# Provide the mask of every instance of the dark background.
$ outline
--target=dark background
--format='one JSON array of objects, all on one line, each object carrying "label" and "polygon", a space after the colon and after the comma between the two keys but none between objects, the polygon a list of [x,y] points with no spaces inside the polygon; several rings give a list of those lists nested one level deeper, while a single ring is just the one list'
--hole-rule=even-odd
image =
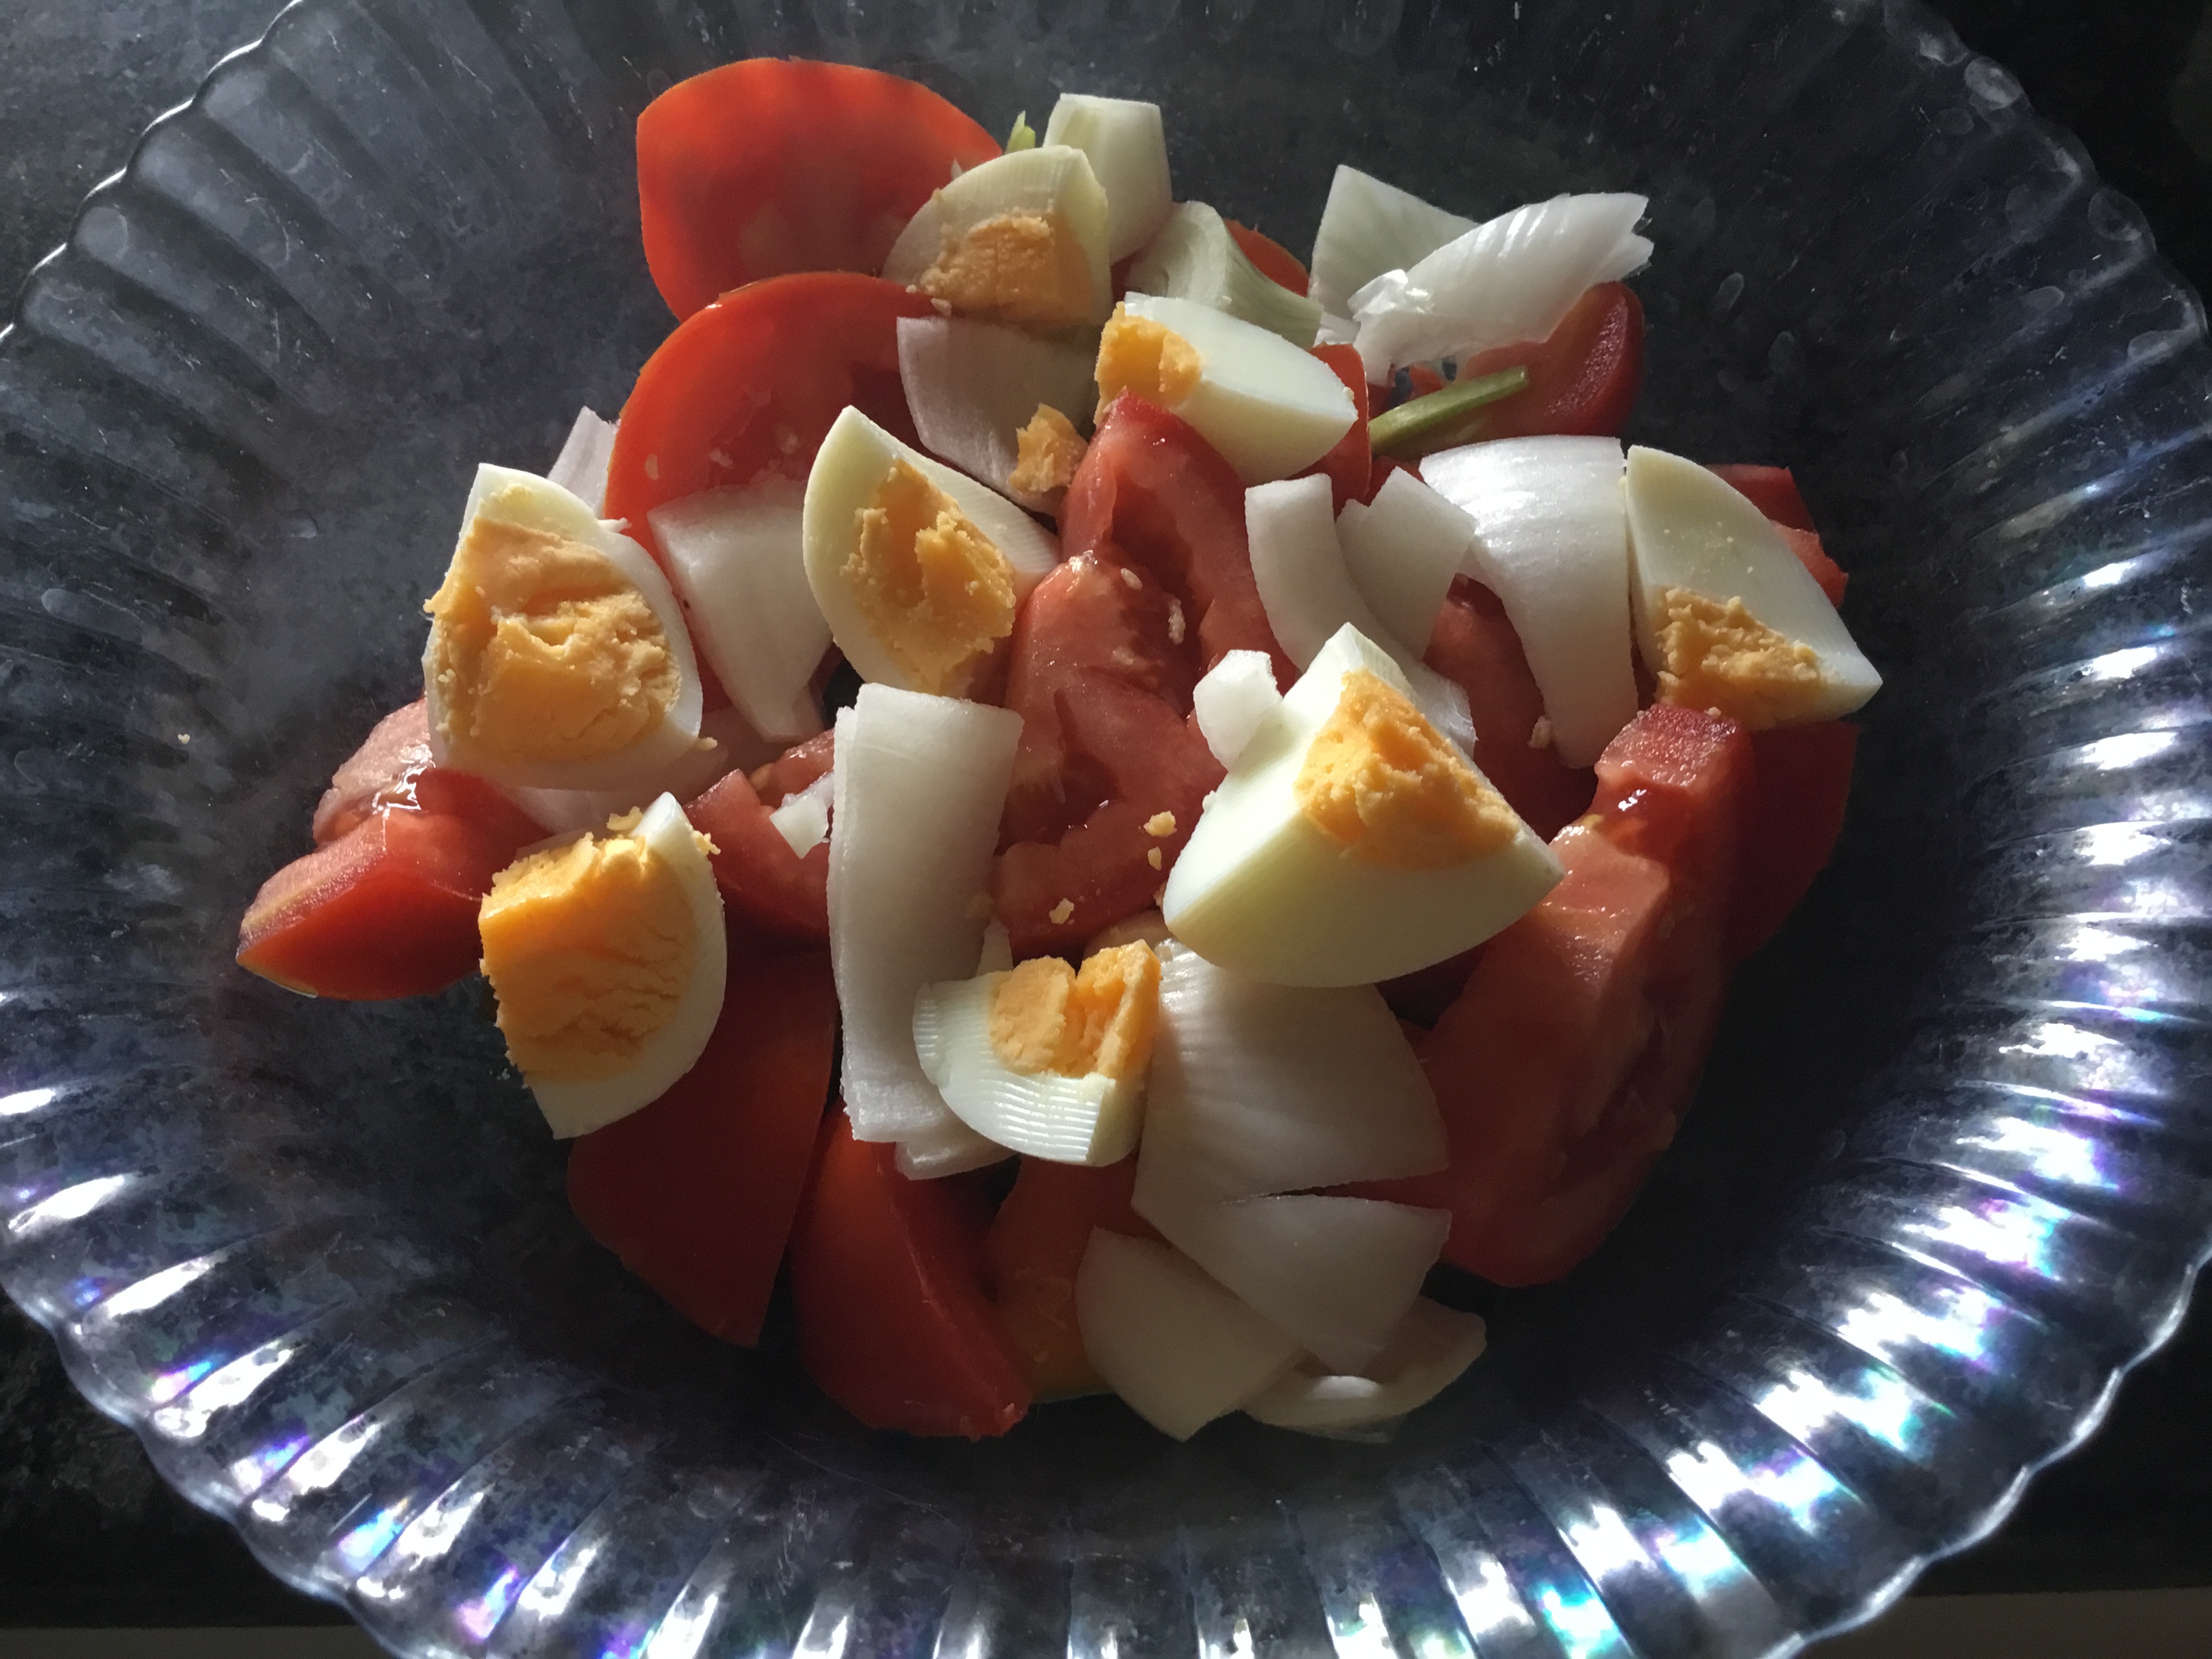
[{"label": "dark background", "polygon": [[[195,1510],[161,1484],[131,1434],[94,1413],[70,1389],[48,1338],[0,1302],[0,1626],[345,1623],[343,1613],[289,1592],[261,1570],[228,1527]],[[17,0],[0,26],[0,290],[11,294],[33,264],[64,239],[77,202],[94,184],[125,162],[136,134],[158,112],[187,98],[216,58],[252,40],[276,9],[272,0]],[[2212,1585],[2212,1312],[2201,1301],[2189,1325],[2125,1383],[2107,1421],[2090,1446],[2035,1481],[2020,1510],[1997,1534],[1923,1577],[1920,1595]],[[2142,204],[2165,252],[2201,293],[2212,284],[2212,4],[2206,0],[1959,0],[1939,7],[1969,46],[2010,67],[2038,110],[2080,136],[2105,179]]]}]

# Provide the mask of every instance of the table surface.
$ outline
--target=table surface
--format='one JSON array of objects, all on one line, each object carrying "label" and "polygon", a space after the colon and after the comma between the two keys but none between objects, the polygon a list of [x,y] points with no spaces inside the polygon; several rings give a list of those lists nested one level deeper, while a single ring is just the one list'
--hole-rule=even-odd
[{"label": "table surface", "polygon": [[[130,1434],[85,1407],[68,1384],[49,1339],[0,1302],[0,1627],[342,1624],[343,1613],[294,1594],[266,1575],[227,1526],[194,1510],[161,1484]],[[2127,1382],[2099,1437],[2072,1459],[2039,1478],[2006,1527],[1976,1547],[1930,1570],[1918,1595],[2212,1586],[2212,1310],[2202,1299],[2183,1331]],[[33,263],[59,242],[83,193],[122,162],[147,119],[187,97],[217,58],[253,39],[277,8],[269,0],[19,0],[0,37],[0,289],[11,292]],[[2212,291],[2212,0],[2125,0],[2092,7],[2070,0],[1955,0],[1941,7],[1969,45],[2009,65],[2038,108],[2081,136],[2106,179],[2142,204],[2166,252],[2201,291]]]}]

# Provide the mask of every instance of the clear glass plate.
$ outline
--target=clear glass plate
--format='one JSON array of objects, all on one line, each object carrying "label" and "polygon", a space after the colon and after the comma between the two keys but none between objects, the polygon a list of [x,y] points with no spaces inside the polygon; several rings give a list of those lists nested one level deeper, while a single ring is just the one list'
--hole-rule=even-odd
[{"label": "clear glass plate", "polygon": [[[2005,1514],[2028,1473],[2090,1431],[2122,1370],[2171,1331],[2212,1234],[2208,966],[2204,529],[2212,514],[2203,317],[2070,140],[2031,117],[2011,80],[1912,5],[1472,0],[303,0],[150,134],[32,282],[0,352],[0,664],[9,858],[0,878],[0,1269],[96,1405],[137,1428],[169,1480],[236,1525],[276,1574],[346,1605],[404,1654],[702,1655],[1764,1655],[1859,1617]],[[629,131],[637,107],[684,72],[766,51],[864,60],[920,76],[996,128],[1072,86],[1164,105],[1182,189],[1302,246],[1339,159],[1476,215],[1566,187],[1638,188],[1652,197],[1650,372],[1635,434],[1700,456],[1794,465],[1851,580],[1851,620],[1890,681],[1867,714],[1856,805],[1832,874],[1738,987],[1701,1103],[1627,1224],[1570,1284],[1492,1297],[1493,1354],[1441,1402],[1378,1444],[1313,1442],[1231,1421],[1176,1447],[1107,1401],[1046,1408],[998,1443],[932,1444],[862,1432],[807,1388],[783,1332],[743,1354],[685,1329],[568,1218],[561,1164],[467,988],[414,1006],[315,1006],[232,969],[234,918],[264,873],[299,849],[317,789],[376,715],[410,694],[427,593],[477,460],[543,466],[580,401],[611,410],[667,324],[636,248]]]}]

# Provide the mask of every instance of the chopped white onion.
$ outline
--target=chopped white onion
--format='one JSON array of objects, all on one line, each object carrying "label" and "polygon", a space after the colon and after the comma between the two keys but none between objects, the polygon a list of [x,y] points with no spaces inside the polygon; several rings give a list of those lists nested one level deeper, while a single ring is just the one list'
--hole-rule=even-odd
[{"label": "chopped white onion", "polygon": [[1432,1091],[1399,1024],[1373,985],[1310,989],[1265,983],[1216,966],[1187,948],[1161,952],[1160,1011],[1152,1063],[1146,1128],[1139,1152],[1138,1188],[1197,1192],[1231,1199],[1431,1173],[1446,1167],[1448,1146]]},{"label": "chopped white onion", "polygon": [[1010,489],[1007,481],[1018,459],[1017,433],[1034,417],[1040,404],[1050,405],[1080,428],[1090,424],[1097,398],[1091,354],[1010,327],[963,318],[900,319],[897,331],[901,379],[921,447],[984,483],[1039,511],[1049,508],[1050,501]]},{"label": "chopped white onion", "polygon": [[1078,1325],[1085,1354],[1102,1378],[1133,1409],[1160,1431],[1181,1441],[1267,1389],[1297,1358],[1297,1343],[1210,1279],[1190,1261],[1157,1243],[1094,1229],[1076,1276],[1075,1295]]},{"label": "chopped white onion", "polygon": [[804,858],[828,838],[836,781],[834,766],[803,790],[791,795],[769,813],[769,821],[799,858]]},{"label": "chopped white onion", "polygon": [[1448,1309],[1425,1297],[1417,1299],[1396,1331],[1363,1375],[1331,1374],[1313,1363],[1300,1364],[1243,1408],[1255,1419],[1279,1427],[1315,1432],[1330,1432],[1367,1426],[1401,1416],[1428,1402],[1464,1372],[1481,1353],[1487,1341],[1485,1322],[1479,1316]]},{"label": "chopped white onion", "polygon": [[581,408],[556,459],[546,475],[550,481],[571,491],[597,515],[604,512],[605,490],[618,422],[605,421],[587,406]]},{"label": "chopped white onion", "polygon": [[702,650],[716,675],[752,726],[765,736],[794,741],[821,731],[822,720],[809,684],[830,643],[830,633],[807,580],[802,534],[804,488],[794,480],[773,475],[755,484],[702,491],[654,507],[647,516]]},{"label": "chopped white onion", "polygon": [[1054,104],[1041,143],[1046,146],[1064,145],[1083,152],[1105,194],[1107,207],[1107,258],[1117,263],[1146,246],[1172,208],[1173,194],[1161,109],[1154,103],[1064,93]]},{"label": "chopped white onion", "polygon": [[1474,732],[1464,689],[1426,665],[1419,653],[1389,633],[1352,582],[1336,532],[1330,481],[1319,474],[1253,486],[1246,491],[1246,520],[1253,574],[1271,629],[1290,659],[1303,669],[1340,629],[1349,625],[1387,652],[1405,674],[1414,702],[1433,726],[1463,751],[1472,751]]},{"label": "chopped white onion", "polygon": [[1338,516],[1337,529],[1345,562],[1353,583],[1391,635],[1418,653],[1425,649],[1453,579],[1457,575],[1475,529],[1472,520],[1412,471],[1394,469],[1370,505],[1349,500]]},{"label": "chopped white onion", "polygon": [[1517,635],[1540,693],[1556,750],[1568,766],[1589,766],[1638,710],[1630,628],[1628,548],[1621,446],[1606,437],[1539,436],[1481,443],[1435,453],[1423,460],[1424,477],[1472,519],[1476,533],[1468,548],[1463,570],[1497,593]]},{"label": "chopped white onion", "polygon": [[1193,710],[1201,733],[1216,759],[1225,768],[1232,769],[1255,732],[1282,701],[1267,653],[1252,650],[1229,651],[1196,683],[1193,691]]},{"label": "chopped white onion", "polygon": [[830,951],[843,1023],[842,1093],[857,1139],[908,1141],[930,1133],[957,1142],[966,1133],[922,1069],[912,1036],[915,994],[926,984],[966,975],[978,958],[988,913],[991,864],[1021,720],[1012,711],[870,684],[838,718],[828,902]]},{"label": "chopped white onion", "polygon": [[1473,222],[1436,207],[1413,195],[1349,167],[1339,165],[1332,179],[1310,259],[1310,292],[1328,316],[1340,320],[1348,331],[1352,295],[1382,272],[1411,267],[1428,254],[1475,227]]},{"label": "chopped white onion", "polygon": [[1320,320],[1320,307],[1309,297],[1295,294],[1261,273],[1243,250],[1218,210],[1203,203],[1183,203],[1176,206],[1129,269],[1127,283],[1131,291],[1193,301],[1270,331],[1303,350],[1313,345]]},{"label": "chopped white onion", "polygon": [[985,927],[975,972],[977,975],[1010,970],[1014,964],[1008,930],[1002,921],[994,919]]},{"label": "chopped white onion", "polygon": [[1224,1201],[1162,1188],[1147,1191],[1140,1182],[1133,1206],[1166,1239],[1267,1322],[1284,1329],[1333,1370],[1357,1373],[1372,1364],[1411,1307],[1450,1229],[1450,1212],[1364,1199],[1298,1194]]},{"label": "chopped white onion", "polygon": [[1387,270],[1352,295],[1352,318],[1358,325],[1357,344],[1371,383],[1388,380],[1395,366],[1547,337],[1589,287],[1623,277],[1649,261],[1653,245],[1633,230],[1648,205],[1645,197],[1626,194],[1564,195],[1519,208],[1468,230],[1405,269]]}]

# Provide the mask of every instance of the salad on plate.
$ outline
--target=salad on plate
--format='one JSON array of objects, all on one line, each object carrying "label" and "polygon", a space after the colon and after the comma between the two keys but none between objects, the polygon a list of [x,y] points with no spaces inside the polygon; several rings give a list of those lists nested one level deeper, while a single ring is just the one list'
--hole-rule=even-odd
[{"label": "salad on plate", "polygon": [[337,769],[312,820],[314,848],[268,879],[241,921],[239,963],[314,996],[404,998],[485,975],[509,1059],[568,1152],[568,1194],[582,1224],[690,1321],[732,1343],[753,1344],[785,1271],[807,1372],[863,1424],[920,1434],[999,1435],[1037,1401],[1109,1389],[1177,1438],[1230,1412],[1314,1433],[1370,1432],[1436,1396],[1482,1352],[1482,1320],[1422,1294],[1438,1264],[1507,1285],[1560,1277],[1619,1221],[1692,1100],[1734,968],[1776,931],[1826,862],[1844,816],[1859,708],[1881,682],[1838,616],[1845,589],[1790,473],[1621,444],[1643,369],[1641,196],[1565,195],[1474,223],[1346,166],[1331,182],[1310,264],[1205,203],[1176,200],[1158,106],[1072,94],[1004,143],[927,88],[864,68],[756,58],[672,86],[638,121],[641,232],[653,279],[678,319],[613,421],[586,410],[544,474],[480,465],[428,615],[422,698],[390,714]]}]

